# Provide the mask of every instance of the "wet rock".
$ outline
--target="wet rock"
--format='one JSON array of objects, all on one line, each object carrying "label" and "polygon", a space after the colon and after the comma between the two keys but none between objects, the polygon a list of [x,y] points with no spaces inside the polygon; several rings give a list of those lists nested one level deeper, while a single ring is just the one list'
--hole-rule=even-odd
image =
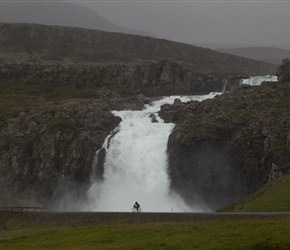
[{"label": "wet rock", "polygon": [[[276,172],[288,174],[290,163],[289,135],[290,131],[290,104],[289,99],[290,83],[268,83],[260,86],[245,88],[240,88],[231,93],[227,93],[201,102],[191,102],[180,105],[163,105],[158,115],[166,122],[172,122],[176,124],[169,138],[168,145],[168,153],[169,171],[172,189],[181,195],[190,205],[201,204],[212,212],[250,193],[256,191],[269,181],[269,176],[277,176]],[[279,167],[272,175],[274,165]]]},{"label": "wet rock", "polygon": [[110,112],[110,108],[105,104],[95,103],[82,105],[79,101],[65,101],[57,103],[49,103],[20,112],[18,117],[8,120],[6,124],[2,126],[0,134],[0,186],[1,190],[13,190],[19,194],[29,194],[38,199],[43,200],[55,199],[63,193],[58,185],[64,182],[77,184],[72,186],[70,191],[75,192],[74,188],[89,185],[91,177],[93,171],[92,167],[96,151],[101,148],[104,141],[107,136],[120,122],[120,118],[115,116]]},{"label": "wet rock", "polygon": [[136,95],[136,99],[144,104],[148,101],[145,96],[187,95],[196,94],[206,94],[215,91],[221,91],[222,87],[221,79],[213,76],[204,76],[200,79],[186,70],[178,64],[167,60],[154,63],[142,62],[144,63],[122,63],[100,64],[87,63],[85,64],[67,64],[51,62],[47,63],[0,63],[0,77],[2,82],[13,83],[27,83],[36,82],[45,84],[72,85],[77,89],[88,89],[92,88],[103,89],[100,98],[115,98],[136,92],[143,93]]},{"label": "wet rock", "polygon": [[279,82],[290,82],[290,60],[287,58],[285,58],[282,62],[282,64],[278,66],[277,72],[276,75],[277,77]]},{"label": "wet rock", "polygon": [[247,79],[250,77],[247,75],[233,75],[223,79],[224,84],[223,87],[223,92],[227,92],[225,91],[231,92],[243,86],[243,87],[246,85],[242,84],[242,79]]},{"label": "wet rock", "polygon": [[155,115],[153,113],[148,116],[151,118],[151,122],[154,123],[158,123],[158,121]]}]

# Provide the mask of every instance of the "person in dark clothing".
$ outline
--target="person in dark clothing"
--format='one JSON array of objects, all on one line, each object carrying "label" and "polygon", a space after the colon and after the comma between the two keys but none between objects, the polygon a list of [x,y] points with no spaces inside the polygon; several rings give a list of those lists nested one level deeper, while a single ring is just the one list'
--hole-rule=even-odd
[{"label": "person in dark clothing", "polygon": [[140,207],[140,204],[136,201],[134,205],[132,206],[138,211]]}]

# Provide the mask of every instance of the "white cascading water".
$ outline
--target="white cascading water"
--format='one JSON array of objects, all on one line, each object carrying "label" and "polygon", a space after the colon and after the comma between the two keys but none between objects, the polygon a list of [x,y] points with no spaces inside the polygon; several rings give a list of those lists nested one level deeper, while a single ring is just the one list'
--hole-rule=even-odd
[{"label": "white cascading water", "polygon": [[277,80],[277,76],[269,75],[265,75],[267,76],[257,76],[251,77],[247,79],[242,79],[242,84],[247,84],[252,86],[256,86],[261,84],[264,81],[269,81],[276,82]]},{"label": "white cascading water", "polygon": [[[188,207],[179,196],[170,191],[170,182],[168,174],[167,156],[166,151],[168,138],[174,126],[172,123],[164,123],[157,113],[160,109],[161,105],[167,103],[172,104],[175,98],[180,98],[183,102],[191,100],[202,100],[216,96],[214,94],[210,94],[205,96],[170,96],[154,102],[147,106],[141,111],[113,111],[113,114],[122,118],[118,131],[110,140],[109,147],[107,148],[109,135],[104,144],[107,152],[104,169],[104,181],[95,181],[88,193],[89,203],[84,209],[94,211],[116,211],[129,212],[136,200],[140,203],[143,211],[150,212],[200,212],[204,210],[197,204],[196,207]],[[158,122],[154,123],[151,121],[150,114],[154,114]]]},{"label": "white cascading water", "polygon": [[[198,96],[169,96],[145,106],[142,111],[113,111],[113,114],[122,118],[122,121],[116,131],[119,131],[112,137],[108,136],[103,146],[106,150],[106,158],[104,168],[104,181],[99,181],[95,180],[87,194],[88,202],[83,206],[83,210],[90,211],[105,211],[130,212],[135,201],[139,202],[144,212],[205,212],[205,207],[198,204],[193,207],[187,206],[183,200],[176,194],[170,191],[170,182],[168,174],[167,156],[166,151],[168,138],[175,124],[168,123],[164,123],[157,113],[160,109],[160,106],[167,103],[172,104],[177,97],[183,102],[194,100],[201,101],[222,93],[212,93],[208,95]],[[153,123],[149,115],[154,114],[159,123]],[[254,82],[249,78],[247,82]],[[260,76],[260,83],[263,81]],[[109,137],[111,141],[108,143]]]}]

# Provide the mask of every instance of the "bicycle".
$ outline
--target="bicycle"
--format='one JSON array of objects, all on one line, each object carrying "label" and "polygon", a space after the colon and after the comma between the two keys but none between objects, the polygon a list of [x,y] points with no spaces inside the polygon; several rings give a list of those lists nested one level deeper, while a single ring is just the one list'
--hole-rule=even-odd
[{"label": "bicycle", "polygon": [[137,210],[137,208],[133,206],[132,211],[133,212],[142,212],[142,210],[141,205]]}]

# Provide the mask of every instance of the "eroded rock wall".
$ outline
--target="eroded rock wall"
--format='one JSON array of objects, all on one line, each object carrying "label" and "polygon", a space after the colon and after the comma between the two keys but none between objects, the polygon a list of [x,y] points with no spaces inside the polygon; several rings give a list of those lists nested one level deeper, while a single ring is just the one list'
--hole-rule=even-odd
[{"label": "eroded rock wall", "polygon": [[278,81],[283,82],[290,82],[290,59],[286,58],[282,61],[282,64],[278,66],[277,72],[276,76],[277,74]]},{"label": "eroded rock wall", "polygon": [[202,76],[196,76],[183,68],[179,64],[169,61],[161,61],[157,63],[130,63],[126,64],[122,63],[106,64],[71,64],[49,63],[0,63],[0,82],[15,83],[40,82],[46,84],[61,84],[72,85],[78,88],[95,88],[108,87],[112,89],[117,89],[124,88],[140,92],[148,96],[179,95],[202,94],[206,94],[212,91],[221,91],[223,83],[221,78],[208,75]]},{"label": "eroded rock wall", "polygon": [[113,116],[108,105],[100,103],[83,103],[79,100],[72,100],[63,102],[51,103],[46,103],[37,107],[21,111],[15,118],[7,120],[5,124],[2,124],[0,135],[0,184],[1,191],[5,190],[25,195],[29,198],[34,198],[39,201],[45,201],[44,202],[56,200],[66,193],[79,194],[89,185],[92,173],[92,165],[96,151],[100,149],[106,137],[120,122],[120,118]]},{"label": "eroded rock wall", "polygon": [[290,158],[290,102],[289,98],[290,88],[290,83],[267,83],[260,86],[243,88],[202,102],[192,102],[185,104],[179,104],[171,106],[165,105],[160,112],[161,117],[166,121],[175,123],[176,125],[169,138],[168,145],[168,152],[169,170],[172,188],[176,191],[190,204],[201,204],[213,211],[242,197],[257,190],[268,182],[270,174],[274,167],[284,174],[289,174]]}]

